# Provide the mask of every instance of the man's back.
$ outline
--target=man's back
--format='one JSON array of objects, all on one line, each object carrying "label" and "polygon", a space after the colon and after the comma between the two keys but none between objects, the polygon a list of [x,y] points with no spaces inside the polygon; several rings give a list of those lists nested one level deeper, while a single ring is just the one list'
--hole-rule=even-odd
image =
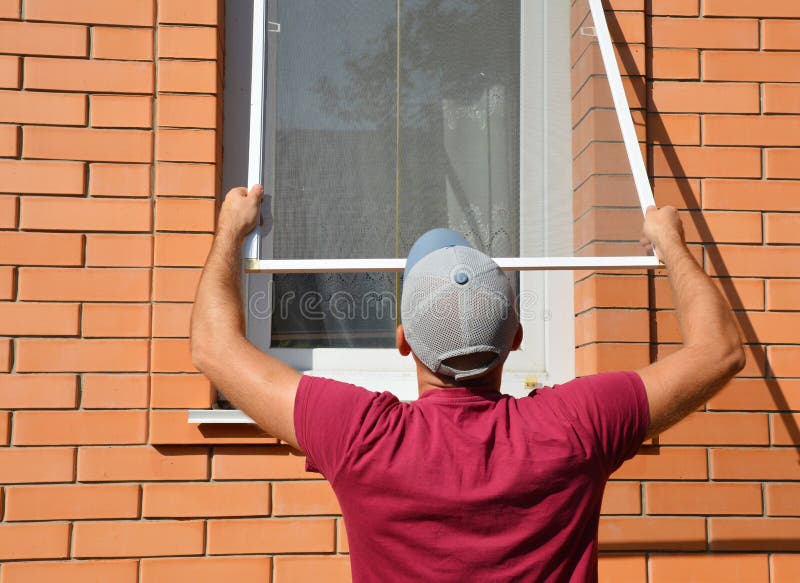
[{"label": "man's back", "polygon": [[489,390],[458,388],[429,390],[413,403],[401,403],[390,393],[378,393],[327,379],[304,377],[298,387],[294,416],[299,445],[308,455],[308,467],[327,476],[340,501],[347,527],[354,581],[591,581],[596,579],[596,534],[603,491],[608,475],[637,450],[649,425],[645,389],[636,373],[613,373],[580,379],[518,399]]}]

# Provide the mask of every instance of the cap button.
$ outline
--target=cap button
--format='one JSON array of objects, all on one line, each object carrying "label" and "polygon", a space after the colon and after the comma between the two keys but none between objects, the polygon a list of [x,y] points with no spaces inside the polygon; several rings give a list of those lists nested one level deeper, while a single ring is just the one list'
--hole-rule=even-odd
[{"label": "cap button", "polygon": [[460,271],[454,275],[454,279],[456,283],[462,285],[466,284],[469,280],[469,277],[466,272]]}]

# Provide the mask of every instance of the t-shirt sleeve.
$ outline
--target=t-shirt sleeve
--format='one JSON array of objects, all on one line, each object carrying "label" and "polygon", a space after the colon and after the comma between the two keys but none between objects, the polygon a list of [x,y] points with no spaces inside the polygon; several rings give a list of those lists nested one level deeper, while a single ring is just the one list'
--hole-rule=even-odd
[{"label": "t-shirt sleeve", "polygon": [[581,434],[592,441],[595,450],[610,475],[625,461],[633,456],[644,441],[649,424],[649,406],[643,381],[639,375],[631,370],[624,372],[603,373],[580,378],[556,387],[560,397]]},{"label": "t-shirt sleeve", "polygon": [[351,384],[320,377],[304,375],[299,382],[294,405],[294,421],[297,440],[301,449],[306,455],[306,470],[322,473],[329,481],[333,481],[344,463],[358,445],[359,437],[363,431],[365,422],[370,417],[377,403],[385,393],[377,393]]}]

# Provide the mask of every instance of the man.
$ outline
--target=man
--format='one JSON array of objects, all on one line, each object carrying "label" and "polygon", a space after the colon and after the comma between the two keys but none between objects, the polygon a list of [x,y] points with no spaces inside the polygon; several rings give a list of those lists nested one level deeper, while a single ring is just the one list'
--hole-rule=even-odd
[{"label": "man", "polygon": [[376,393],[352,385],[303,375],[252,346],[245,337],[240,290],[240,251],[245,235],[255,226],[262,189],[232,189],[221,208],[217,233],[199,285],[192,318],[192,356],[197,367],[265,431],[306,452],[308,469],[319,471],[330,481],[341,505],[348,531],[353,581],[491,581],[584,582],[597,580],[597,532],[603,489],[610,474],[635,453],[642,442],[669,427],[700,406],[744,366],[744,353],[729,307],[687,249],[676,210],[648,208],[643,233],[643,245],[654,246],[668,271],[683,336],[682,349],[641,370],[587,376],[516,399],[499,393],[503,362],[522,340],[511,285],[495,263],[451,231],[440,230],[424,235],[410,251],[404,278],[403,323],[397,330],[397,348],[416,361],[420,399],[402,404],[390,392]]}]

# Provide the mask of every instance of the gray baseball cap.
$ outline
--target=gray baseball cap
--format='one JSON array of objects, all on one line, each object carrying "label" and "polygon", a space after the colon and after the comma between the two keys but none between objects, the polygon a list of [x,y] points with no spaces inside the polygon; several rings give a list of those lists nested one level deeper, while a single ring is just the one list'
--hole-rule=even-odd
[{"label": "gray baseball cap", "polygon": [[[407,342],[418,359],[433,372],[459,380],[473,379],[488,372],[504,361],[510,350],[519,325],[514,290],[507,276],[489,256],[477,250],[461,235],[449,229],[439,228],[427,232],[416,241],[409,252],[403,276],[403,290],[401,304],[401,316]],[[461,368],[458,362],[470,362],[459,358],[486,353],[488,360],[480,359],[471,362],[472,368]]]}]

